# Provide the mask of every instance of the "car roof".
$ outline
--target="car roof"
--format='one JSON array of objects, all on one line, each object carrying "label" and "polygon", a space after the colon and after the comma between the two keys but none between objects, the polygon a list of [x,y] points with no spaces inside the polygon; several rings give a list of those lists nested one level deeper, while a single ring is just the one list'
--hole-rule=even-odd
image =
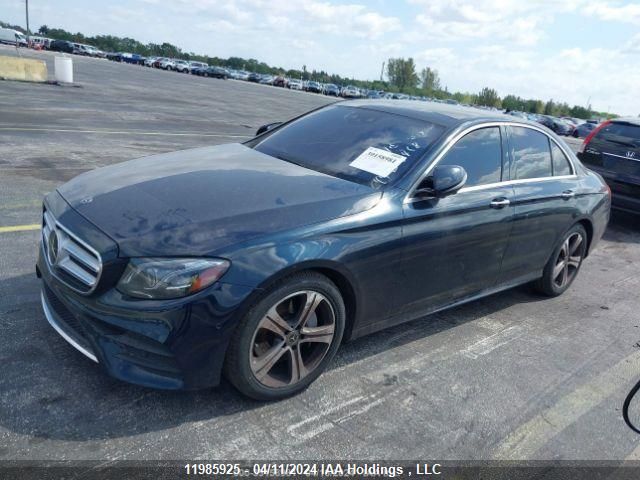
[{"label": "car roof", "polygon": [[624,123],[631,124],[636,126],[640,126],[640,118],[630,117],[623,117],[621,118],[615,118],[611,120],[611,122],[618,123]]},{"label": "car roof", "polygon": [[351,100],[338,103],[341,105],[353,107],[367,108],[400,115],[452,128],[468,122],[477,121],[503,121],[537,125],[527,120],[497,112],[483,110],[477,108],[451,104],[430,102],[420,102],[412,100],[369,99],[371,100]]}]

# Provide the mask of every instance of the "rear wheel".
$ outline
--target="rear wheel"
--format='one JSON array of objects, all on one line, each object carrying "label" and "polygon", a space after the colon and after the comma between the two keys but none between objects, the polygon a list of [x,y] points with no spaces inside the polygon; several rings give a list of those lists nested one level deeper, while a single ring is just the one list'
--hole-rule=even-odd
[{"label": "rear wheel", "polygon": [[303,390],[321,374],[334,356],[341,341],[345,323],[345,312],[343,300],[337,287],[325,277],[313,272],[305,272],[288,278],[276,285],[252,307],[239,325],[231,340],[225,361],[224,372],[228,380],[240,391],[246,395],[259,400],[275,400],[295,394]]},{"label": "rear wheel", "polygon": [[535,288],[540,292],[548,296],[557,296],[565,292],[574,280],[577,275],[586,252],[587,240],[587,235],[583,225],[577,224],[572,227],[564,236],[561,243],[554,251],[543,271],[543,275],[535,284]]}]

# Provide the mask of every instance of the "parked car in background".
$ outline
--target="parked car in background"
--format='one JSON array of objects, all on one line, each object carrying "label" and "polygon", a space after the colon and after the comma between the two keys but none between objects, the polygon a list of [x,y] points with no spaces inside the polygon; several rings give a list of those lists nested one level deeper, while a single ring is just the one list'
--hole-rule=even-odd
[{"label": "parked car in background", "polygon": [[203,62],[197,61],[189,61],[190,72],[193,74],[197,74],[195,70],[202,70],[208,68],[208,64]]},{"label": "parked car in background", "polygon": [[170,60],[166,57],[155,57],[155,58],[152,63],[151,66],[155,68],[161,68],[160,65],[163,61],[165,61]]},{"label": "parked car in background", "polygon": [[151,67],[153,66],[154,62],[156,62],[160,57],[153,56],[151,57],[147,57],[143,63],[144,66]]},{"label": "parked car in background", "polygon": [[352,85],[347,85],[349,86],[344,87],[341,92],[341,96],[345,98],[356,98],[360,97],[360,92],[358,88]]},{"label": "parked car in background", "polygon": [[307,82],[306,87],[306,91],[314,93],[322,93],[322,87],[320,83],[319,82],[311,80]]},{"label": "parked car in background", "polygon": [[88,46],[83,44],[77,43],[73,43],[74,48],[74,52],[73,53],[80,55],[89,56],[89,51]]},{"label": "parked car in background", "polygon": [[93,57],[100,58],[104,58],[106,53],[94,46],[88,46],[88,54]]},{"label": "parked car in background", "polygon": [[267,74],[262,74],[259,82],[260,84],[271,85],[272,85],[275,77],[273,75]]},{"label": "parked car in background", "polygon": [[259,83],[261,81],[262,77],[262,75],[258,73],[253,72],[248,75],[248,81],[253,82]]},{"label": "parked car in background", "polygon": [[74,53],[75,48],[73,43],[65,40],[55,40],[50,43],[49,50],[56,51],[66,53]]},{"label": "parked car in background", "polygon": [[286,77],[282,76],[277,76],[273,81],[273,85],[275,86],[284,88],[287,87],[288,83],[288,79]]},{"label": "parked car in background", "polygon": [[158,63],[158,68],[159,68],[170,71],[175,69],[175,63],[172,59],[166,58],[162,58]]},{"label": "parked car in background", "polygon": [[572,136],[576,138],[586,138],[596,127],[597,129],[598,124],[589,122],[584,122],[577,126],[572,132]]},{"label": "parked car in background", "polygon": [[504,113],[507,113],[509,115],[514,116],[519,118],[528,119],[527,115],[523,112],[517,111],[511,111],[507,112]]},{"label": "parked car in background", "polygon": [[589,168],[602,175],[612,191],[612,207],[640,215],[640,118],[620,118],[600,123],[585,139],[578,155],[581,161]]},{"label": "parked car in background", "polygon": [[340,93],[340,91],[337,85],[330,83],[327,84],[323,86],[323,92],[325,95],[338,97]]},{"label": "parked car in background", "polygon": [[190,73],[190,67],[191,69],[189,62],[185,60],[175,60],[174,63],[174,68],[177,72],[184,73]]},{"label": "parked car in background", "polygon": [[229,79],[229,72],[224,68],[217,66],[211,66],[206,68],[202,72],[202,76],[223,79]]},{"label": "parked car in background", "polygon": [[292,90],[303,90],[303,84],[302,80],[296,79],[290,79],[288,83],[288,88]]},{"label": "parked car in background", "polygon": [[16,45],[20,47],[27,47],[27,41],[25,35],[18,31],[13,29],[5,28],[0,28],[0,43],[12,45]]},{"label": "parked car in background", "polygon": [[561,119],[546,115],[540,115],[537,121],[541,124],[545,126],[553,131],[559,135],[568,136],[572,134],[574,127],[565,122]]},{"label": "parked car in background", "polygon": [[144,65],[144,61],[146,60],[146,57],[136,53],[121,52],[119,55],[119,61],[125,63],[140,65]]},{"label": "parked car in background", "polygon": [[233,69],[226,69],[229,73],[229,78],[237,80],[247,80],[249,75],[249,73],[245,71]]},{"label": "parked car in background", "polygon": [[42,50],[47,48],[48,44],[50,43],[50,39],[43,37],[35,36],[31,36],[29,39],[30,44],[29,46],[34,49],[38,50]]}]

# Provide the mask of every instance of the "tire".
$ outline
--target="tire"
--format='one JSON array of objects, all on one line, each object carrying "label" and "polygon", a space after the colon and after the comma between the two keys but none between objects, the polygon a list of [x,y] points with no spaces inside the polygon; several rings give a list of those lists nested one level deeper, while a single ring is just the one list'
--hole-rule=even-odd
[{"label": "tire", "polygon": [[580,224],[576,224],[563,235],[562,239],[553,252],[543,271],[543,276],[534,283],[534,288],[539,292],[547,296],[552,297],[559,296],[567,290],[576,278],[579,271],[586,252],[588,238],[585,228]]},{"label": "tire", "polygon": [[304,390],[322,373],[334,357],[341,342],[345,324],[345,309],[342,297],[337,287],[326,276],[313,272],[304,272],[283,279],[271,287],[255,302],[241,321],[233,334],[226,354],[223,372],[226,378],[243,394],[256,400],[276,400],[288,397]]}]

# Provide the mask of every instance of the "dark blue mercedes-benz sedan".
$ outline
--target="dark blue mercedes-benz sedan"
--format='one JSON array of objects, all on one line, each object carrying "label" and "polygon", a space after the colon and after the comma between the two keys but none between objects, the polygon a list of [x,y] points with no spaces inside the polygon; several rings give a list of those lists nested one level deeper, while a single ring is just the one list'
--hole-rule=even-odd
[{"label": "dark blue mercedes-benz sedan", "polygon": [[63,185],[45,198],[37,273],[42,279],[42,304],[47,320],[66,340],[116,378],[142,385],[170,389],[194,389],[217,385],[222,374],[243,393],[257,399],[277,399],[301,391],[320,375],[344,341],[530,281],[546,296],[560,295],[571,285],[585,259],[601,237],[609,219],[610,191],[599,175],[587,170],[559,138],[541,125],[476,109],[422,102],[373,100],[340,102],[266,129],[250,142],[189,150],[154,156],[88,172]]}]

